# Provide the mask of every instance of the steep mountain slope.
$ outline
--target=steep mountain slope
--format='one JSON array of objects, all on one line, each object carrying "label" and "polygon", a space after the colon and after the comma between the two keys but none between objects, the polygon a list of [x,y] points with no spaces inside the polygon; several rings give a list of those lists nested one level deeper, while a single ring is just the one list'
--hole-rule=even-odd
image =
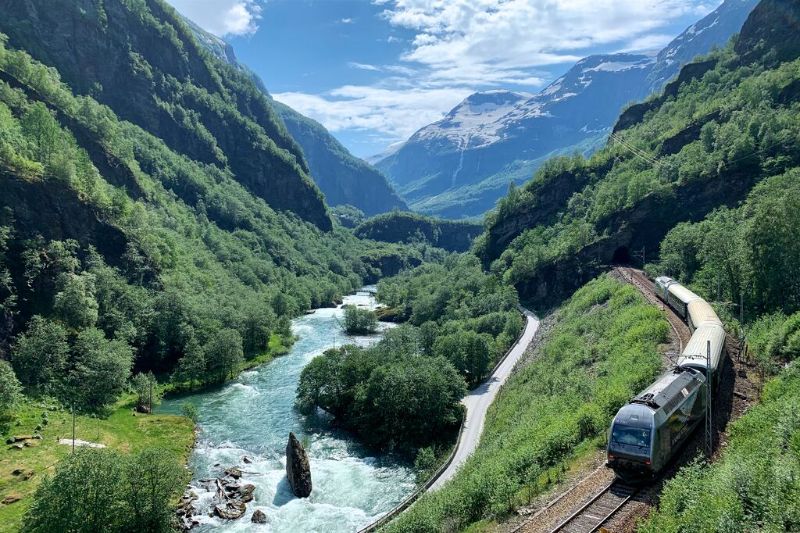
[{"label": "steep mountain slope", "polygon": [[523,183],[548,157],[561,153],[590,153],[602,145],[610,128],[623,106],[662,88],[664,83],[677,73],[681,65],[698,55],[707,53],[715,46],[724,44],[741,26],[757,0],[726,0],[718,9],[685,31],[655,57],[638,54],[617,54],[593,56],[581,60],[562,77],[533,97],[501,91],[474,94],[456,107],[443,119],[418,131],[397,151],[376,164],[390,179],[413,208],[420,211],[455,218],[482,214],[493,206],[496,200],[506,192],[509,183]]},{"label": "steep mountain slope", "polygon": [[[321,229],[328,217],[320,196],[290,152],[297,149],[271,114],[271,108],[249,81],[216,96],[206,95],[198,111],[183,110],[185,118],[202,116],[211,106],[232,121],[225,141],[236,145],[237,140],[273,171],[281,170],[280,161],[292,163],[282,185],[269,190],[310,209],[299,213],[275,208],[251,191],[252,184],[221,162],[187,155],[195,148],[169,136],[187,125],[169,120],[147,124],[168,134],[163,140],[137,124],[122,120],[115,110],[73,90],[59,70],[36,61],[0,34],[0,357],[16,364],[13,338],[23,332],[35,338],[43,327],[69,332],[69,341],[86,334],[97,344],[112,343],[128,356],[119,382],[124,383],[131,368],[167,373],[177,369],[176,380],[192,383],[221,380],[235,372],[239,361],[265,353],[274,338],[289,335],[287,319],[312,306],[328,305],[360,284],[420,263],[420,254],[407,247],[358,240],[342,228]],[[147,42],[138,32],[151,36],[179,23],[161,3],[106,0],[102,5],[130,42]],[[24,7],[34,13],[46,6],[53,20],[79,20],[57,39],[73,43],[69,56],[82,57],[74,50],[94,50],[108,40],[104,32],[82,33],[88,27],[101,27],[105,18],[88,3],[83,12],[74,13],[72,5],[25,1]],[[176,110],[135,84],[129,93],[110,96],[134,120],[154,103]],[[276,140],[288,148],[279,150],[263,128],[228,105],[235,101],[276,132]],[[82,372],[93,365],[70,355],[65,368],[48,369],[58,375],[73,365]],[[177,83],[174,75],[152,73],[165,83],[157,92]],[[37,41],[17,27],[15,42]],[[197,56],[215,72],[221,68],[201,52]],[[201,50],[190,35],[180,48]],[[261,145],[247,145],[253,134],[263,141]],[[131,81],[123,65],[119,75]],[[201,91],[184,83],[183,91]],[[171,50],[161,42],[165,58]],[[213,157],[226,155],[221,147]],[[155,8],[165,9],[157,18]]]},{"label": "steep mountain slope", "polygon": [[291,135],[301,147],[309,166],[311,177],[324,194],[327,202],[330,206],[353,205],[369,216],[397,209],[408,209],[405,203],[395,192],[384,175],[369,164],[354,156],[320,124],[272,98],[260,77],[238,61],[232,47],[222,39],[206,32],[187,19],[188,24],[198,39],[213,55],[249,76],[265,95]]},{"label": "steep mountain slope", "polygon": [[326,231],[332,227],[321,193],[308,176],[308,169],[300,148],[290,136],[264,96],[245,74],[213,58],[193,37],[192,32],[174,10],[159,0],[97,2],[90,0],[56,0],[51,2],[11,0],[4,3],[0,31],[8,35],[10,46],[27,50],[36,59],[57,69],[62,78],[77,94],[88,95],[113,108],[122,119],[129,120],[162,139],[174,150],[198,161],[231,171],[237,180],[277,209],[290,210]]},{"label": "steep mountain slope", "polygon": [[[623,112],[611,144],[587,160],[580,157],[551,160],[522,190],[513,190],[487,218],[487,229],[476,247],[485,264],[517,286],[523,296],[544,304],[560,300],[612,263],[641,261],[640,251],[651,261],[668,231],[682,221],[699,221],[718,208],[735,206],[745,199],[756,184],[765,179],[783,175],[791,182],[794,169],[800,165],[800,120],[800,33],[794,31],[800,19],[800,3],[765,0],[751,13],[734,45],[684,67],[676,80],[659,96]],[[733,246],[733,236],[720,236],[714,240],[720,246]],[[762,254],[767,245],[763,242],[753,246],[753,254]],[[777,220],[767,226],[780,228]]]},{"label": "steep mountain slope", "polygon": [[381,172],[369,164],[354,156],[319,123],[301,114],[282,103],[272,100],[272,105],[277,113],[282,119],[288,131],[301,147],[311,170],[311,177],[322,191],[330,206],[353,205],[368,215],[375,215],[396,209],[407,210],[407,205],[395,191]]}]

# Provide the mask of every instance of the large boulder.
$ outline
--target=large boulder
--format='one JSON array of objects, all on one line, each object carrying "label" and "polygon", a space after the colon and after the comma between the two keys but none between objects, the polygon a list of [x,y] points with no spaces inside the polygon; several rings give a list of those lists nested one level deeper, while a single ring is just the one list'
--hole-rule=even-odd
[{"label": "large boulder", "polygon": [[292,432],[290,432],[286,450],[287,461],[286,464],[286,470],[288,481],[293,493],[298,497],[308,497],[312,490],[312,484],[309,460],[303,447]]}]

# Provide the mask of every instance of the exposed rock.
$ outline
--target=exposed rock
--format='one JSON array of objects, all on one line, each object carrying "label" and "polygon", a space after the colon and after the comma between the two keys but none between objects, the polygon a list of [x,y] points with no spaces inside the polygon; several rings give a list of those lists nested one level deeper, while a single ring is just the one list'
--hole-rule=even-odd
[{"label": "exposed rock", "polygon": [[242,486],[230,486],[233,497],[242,501],[243,502],[248,502],[252,501],[254,497],[253,494],[256,487],[252,484],[246,484]]},{"label": "exposed rock", "polygon": [[312,490],[312,484],[309,460],[303,447],[292,432],[290,432],[286,450],[286,470],[288,481],[293,493],[298,497],[308,497]]},{"label": "exposed rock", "polygon": [[11,494],[4,497],[2,501],[0,501],[3,505],[8,505],[14,503],[18,501],[22,498],[20,495],[16,494]]},{"label": "exposed rock", "polygon": [[137,405],[136,407],[136,411],[140,413],[147,414],[148,414],[152,411],[148,405]]},{"label": "exposed rock", "polygon": [[245,464],[249,464],[253,463],[253,459],[247,456],[243,456],[242,460]]},{"label": "exposed rock", "polygon": [[221,504],[215,505],[214,510],[215,515],[221,518],[231,520],[240,518],[245,513],[246,507],[244,502],[234,500]]},{"label": "exposed rock", "polygon": [[251,518],[251,522],[260,524],[264,524],[267,523],[267,517],[265,513],[259,509],[257,509],[253,514]]},{"label": "exposed rock", "polygon": [[242,474],[241,470],[237,467],[231,467],[225,470],[225,475],[237,479],[241,478]]}]

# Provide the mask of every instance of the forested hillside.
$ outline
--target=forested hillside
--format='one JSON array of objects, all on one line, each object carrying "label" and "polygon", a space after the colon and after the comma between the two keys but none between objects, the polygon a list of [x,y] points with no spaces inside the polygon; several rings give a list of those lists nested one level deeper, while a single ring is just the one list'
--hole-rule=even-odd
[{"label": "forested hillside", "polygon": [[160,0],[144,0],[100,2],[85,0],[28,1],[13,0],[4,3],[0,31],[8,35],[10,47],[26,50],[34,59],[54,68],[77,95],[85,95],[111,107],[120,118],[131,122],[159,138],[171,149],[196,161],[228,171],[252,193],[266,200],[273,208],[291,210],[322,229],[330,229],[330,221],[321,195],[308,176],[308,167],[300,149],[275,114],[266,98],[245,73],[213,58],[194,38],[192,32],[174,10]]},{"label": "forested hillside", "polygon": [[423,242],[449,251],[463,252],[469,249],[475,237],[480,234],[483,228],[481,224],[464,221],[453,221],[442,219],[438,219],[408,212],[395,211],[373,217],[363,222],[354,229],[356,237],[394,243],[402,243]]},{"label": "forested hillside", "polygon": [[[485,263],[520,290],[521,296],[545,304],[558,301],[614,262],[634,262],[655,257],[662,239],[672,227],[683,221],[698,221],[722,206],[735,207],[746,198],[756,184],[770,177],[794,183],[792,169],[800,165],[800,122],[797,118],[800,107],[800,62],[798,58],[798,34],[787,26],[787,8],[795,9],[795,3],[765,1],[752,13],[735,44],[686,66],[676,80],[668,84],[663,94],[625,110],[607,147],[590,158],[575,157],[550,160],[529,184],[510,193],[487,218],[487,231],[478,239],[477,252]],[[791,218],[764,227],[763,242],[769,242],[790,229]],[[750,241],[753,272],[759,272],[766,266],[758,261],[775,261],[778,256],[757,253],[758,245]]]}]

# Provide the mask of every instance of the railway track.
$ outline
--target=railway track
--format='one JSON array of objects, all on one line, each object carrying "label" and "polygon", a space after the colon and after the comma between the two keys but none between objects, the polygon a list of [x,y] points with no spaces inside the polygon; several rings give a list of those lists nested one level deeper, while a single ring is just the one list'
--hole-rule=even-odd
[{"label": "railway track", "polygon": [[654,285],[642,271],[628,267],[616,267],[615,270],[627,281],[639,289],[640,293],[651,303],[664,311],[664,313],[679,343],[678,353],[670,356],[673,363],[677,360],[678,355],[682,352],[684,347],[691,337],[691,332],[686,324],[672,309],[665,305],[656,295]]},{"label": "railway track", "polygon": [[572,514],[553,528],[550,533],[592,533],[598,530],[637,493],[638,489],[632,486],[621,483],[615,480],[608,484],[605,488],[584,504]]}]

